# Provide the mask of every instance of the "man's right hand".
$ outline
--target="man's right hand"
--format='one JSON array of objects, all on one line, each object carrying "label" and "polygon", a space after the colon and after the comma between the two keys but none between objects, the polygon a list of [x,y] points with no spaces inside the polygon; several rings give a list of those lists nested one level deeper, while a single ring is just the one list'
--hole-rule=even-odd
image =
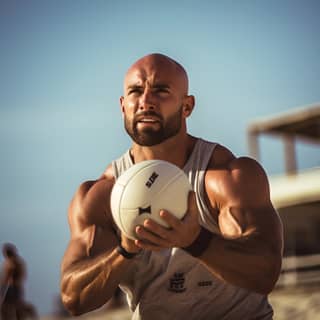
[{"label": "man's right hand", "polygon": [[142,250],[141,249],[135,244],[135,240],[133,240],[127,237],[122,233],[121,236],[121,245],[127,252],[132,253],[137,253]]}]

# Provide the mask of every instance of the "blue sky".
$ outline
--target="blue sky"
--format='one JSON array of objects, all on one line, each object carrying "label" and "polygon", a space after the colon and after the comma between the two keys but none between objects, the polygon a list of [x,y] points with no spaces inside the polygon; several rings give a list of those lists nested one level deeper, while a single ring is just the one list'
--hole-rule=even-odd
[{"label": "blue sky", "polygon": [[[123,76],[128,67],[141,56],[153,52],[159,52],[170,56],[185,66],[190,78],[190,93],[196,96],[196,107],[188,123],[190,133],[224,144],[237,155],[247,155],[246,128],[252,119],[268,116],[320,101],[320,2],[315,0],[269,1],[134,1],[39,1],[0,0],[0,156],[1,175],[0,186],[1,202],[0,242],[13,241],[28,263],[27,299],[33,302],[41,313],[52,312],[53,296],[59,292],[59,265],[69,237],[66,215],[68,205],[75,190],[82,181],[97,178],[111,160],[117,157],[129,147],[130,141],[124,132],[119,106]],[[280,142],[267,138],[262,138],[262,163],[269,175],[283,172],[283,156]],[[320,156],[315,147],[298,144],[298,164],[300,169],[320,164]]]}]

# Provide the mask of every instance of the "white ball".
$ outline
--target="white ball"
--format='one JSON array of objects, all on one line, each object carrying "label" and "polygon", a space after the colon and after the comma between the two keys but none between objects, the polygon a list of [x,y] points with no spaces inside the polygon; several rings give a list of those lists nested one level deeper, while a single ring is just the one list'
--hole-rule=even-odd
[{"label": "white ball", "polygon": [[142,225],[144,220],[148,218],[153,219],[162,226],[169,227],[159,215],[159,211],[163,209],[168,211],[179,219],[183,218],[187,210],[188,204],[188,193],[192,188],[186,175],[180,168],[168,162],[160,160],[147,160],[134,165],[124,172],[116,181],[111,194],[111,205],[112,215],[115,222],[121,231],[128,237],[132,239],[136,239],[135,228],[138,225]]}]

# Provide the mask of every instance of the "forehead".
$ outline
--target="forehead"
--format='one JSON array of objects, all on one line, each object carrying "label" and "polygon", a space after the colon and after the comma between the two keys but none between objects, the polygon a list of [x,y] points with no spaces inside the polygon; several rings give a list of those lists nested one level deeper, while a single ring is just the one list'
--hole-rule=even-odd
[{"label": "forehead", "polygon": [[152,84],[160,82],[164,82],[168,84],[173,84],[178,81],[177,72],[174,67],[170,66],[166,64],[134,64],[128,71],[125,77],[125,84],[129,84],[136,83],[142,84],[146,83]]},{"label": "forehead", "polygon": [[124,84],[125,88],[132,85],[144,85],[165,84],[169,86],[178,88],[184,91],[187,90],[188,83],[187,76],[185,72],[182,67],[178,67],[180,66],[172,60],[161,56],[156,55],[146,57],[139,60],[130,67],[126,74]]}]

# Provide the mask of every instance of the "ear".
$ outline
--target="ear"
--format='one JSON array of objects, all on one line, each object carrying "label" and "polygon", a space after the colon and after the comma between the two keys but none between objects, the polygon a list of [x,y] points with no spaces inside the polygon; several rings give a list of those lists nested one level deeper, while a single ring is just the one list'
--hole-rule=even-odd
[{"label": "ear", "polygon": [[185,118],[189,117],[191,114],[194,108],[195,103],[195,99],[193,95],[189,95],[184,98],[183,107],[183,114]]},{"label": "ear", "polygon": [[120,106],[122,114],[124,115],[125,111],[124,108],[125,110],[124,103],[124,98],[122,95],[119,100],[120,102]]}]

